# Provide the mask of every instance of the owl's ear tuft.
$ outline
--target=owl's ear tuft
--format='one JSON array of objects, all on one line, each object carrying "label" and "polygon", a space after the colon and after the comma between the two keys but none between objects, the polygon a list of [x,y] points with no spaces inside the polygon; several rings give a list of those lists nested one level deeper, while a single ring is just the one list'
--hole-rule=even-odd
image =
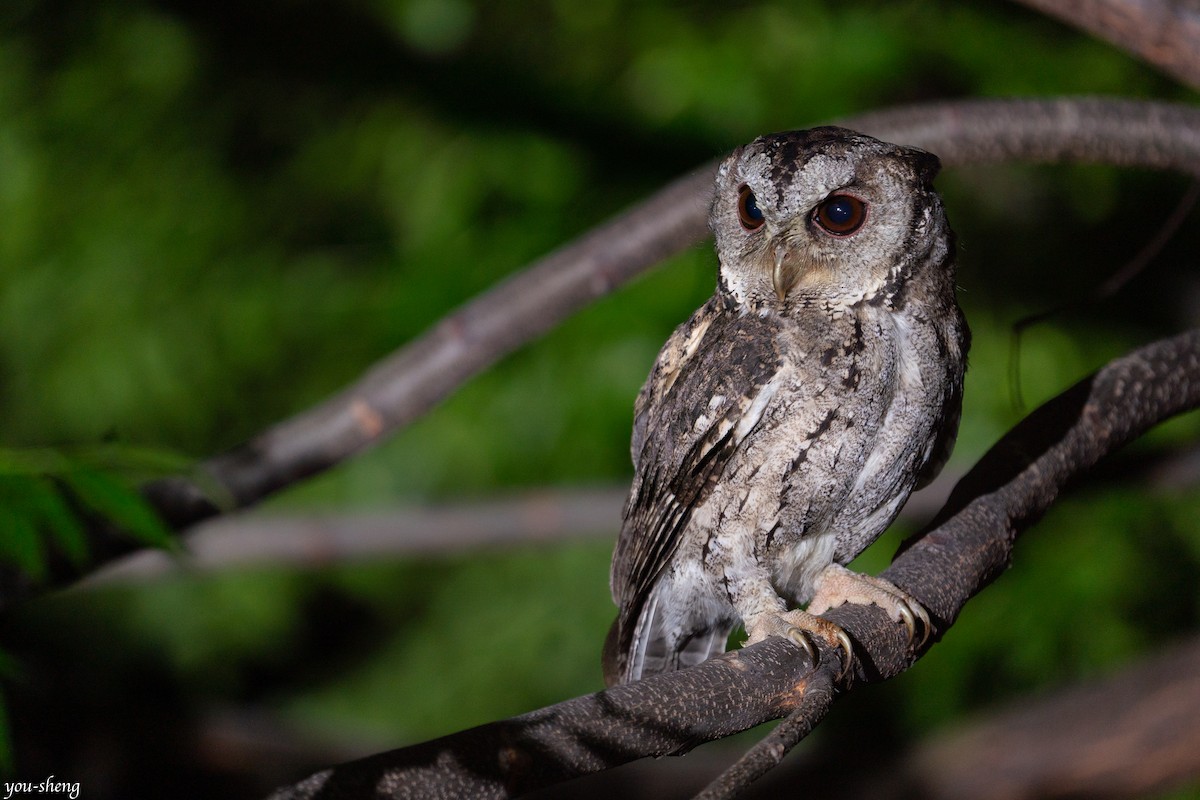
[{"label": "owl's ear tuft", "polygon": [[912,159],[917,175],[921,182],[927,185],[931,183],[940,171],[941,167],[941,162],[937,155],[915,148],[907,148],[908,152]]}]

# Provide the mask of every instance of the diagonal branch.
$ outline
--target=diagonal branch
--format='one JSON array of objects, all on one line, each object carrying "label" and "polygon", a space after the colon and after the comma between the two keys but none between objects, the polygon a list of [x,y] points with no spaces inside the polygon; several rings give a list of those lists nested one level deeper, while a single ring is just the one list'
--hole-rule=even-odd
[{"label": "diagonal branch", "polygon": [[[961,721],[908,748],[854,752],[851,730],[787,763],[744,793],[746,797],[769,798],[794,795],[803,786],[811,797],[825,796],[820,789],[835,787],[837,800],[1013,800],[1017,798],[1153,798],[1200,777],[1200,638],[1194,635],[1103,676],[1027,696],[965,723]],[[671,778],[688,780],[693,793],[706,764],[674,767]],[[649,763],[639,766],[636,776],[626,773],[627,782],[662,780],[666,772]],[[602,780],[588,780],[579,795],[601,796]]]},{"label": "diagonal branch", "polygon": [[[956,486],[947,503],[926,530],[908,541],[883,577],[911,593],[931,615],[938,638],[953,624],[966,601],[998,576],[1008,566],[1016,537],[1042,517],[1068,481],[1087,471],[1104,456],[1134,439],[1158,421],[1200,405],[1200,329],[1144,348],[1115,361],[1036,410],[996,444]],[[908,668],[919,654],[906,654],[906,644],[896,625],[869,627],[871,639],[864,639],[852,619],[867,615],[882,616],[872,609],[845,606],[830,613],[870,653],[869,681],[889,678]],[[763,772],[762,756],[755,748],[716,782],[727,787],[743,787]],[[711,800],[735,796],[735,788],[706,796]]]},{"label": "diagonal branch", "polygon": [[[417,745],[333,767],[272,795],[272,800],[323,798],[479,797],[504,798],[647,756],[679,752],[807,707],[789,723],[802,734],[818,722],[829,705],[813,693],[828,691],[830,671],[839,668],[836,656],[825,649],[814,672],[799,647],[774,638],[680,672],[665,674]],[[1039,519],[1066,485],[1102,458],[1166,418],[1200,406],[1200,329],[1144,347],[1113,362],[1036,410],[992,448],[960,482],[937,521],[910,541],[883,575],[914,596],[930,612],[937,638],[945,634],[969,599],[1007,568],[1017,536]],[[856,644],[855,683],[877,682],[904,671],[921,656],[909,650],[904,631],[876,607],[844,606],[826,614],[848,632]],[[772,765],[753,750],[750,757],[732,767],[713,796],[730,796]],[[777,763],[796,736],[767,754]]]},{"label": "diagonal branch", "polygon": [[1024,4],[1089,32],[1137,56],[1193,88],[1200,89],[1200,9],[1195,4],[1170,0],[1019,0]]},{"label": "diagonal branch", "polygon": [[[460,307],[423,335],[374,366],[361,379],[319,405],[272,426],[245,443],[202,464],[203,482],[172,479],[149,485],[147,495],[169,522],[179,528],[229,509],[248,506],[297,481],[335,465],[415,420],[471,377],[525,343],[545,333],[574,312],[703,238],[714,164],[707,164]],[[1096,99],[1063,99],[1044,101],[970,101],[906,107],[845,119],[841,123],[892,141],[920,146],[937,153],[948,167],[1011,161],[1100,163],[1180,170],[1200,177],[1200,110],[1181,105]]]}]

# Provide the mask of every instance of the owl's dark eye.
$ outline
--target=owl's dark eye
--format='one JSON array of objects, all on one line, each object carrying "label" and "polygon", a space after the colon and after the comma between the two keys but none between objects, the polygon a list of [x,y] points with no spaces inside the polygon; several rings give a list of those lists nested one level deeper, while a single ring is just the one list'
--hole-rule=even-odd
[{"label": "owl's dark eye", "polygon": [[838,236],[850,235],[861,227],[866,218],[867,206],[863,201],[849,195],[841,194],[834,194],[825,199],[813,212],[813,218],[825,231]]},{"label": "owl's dark eye", "polygon": [[756,230],[764,224],[764,216],[758,205],[754,194],[748,185],[741,185],[738,194],[738,212],[741,223],[746,230],[751,231]]}]

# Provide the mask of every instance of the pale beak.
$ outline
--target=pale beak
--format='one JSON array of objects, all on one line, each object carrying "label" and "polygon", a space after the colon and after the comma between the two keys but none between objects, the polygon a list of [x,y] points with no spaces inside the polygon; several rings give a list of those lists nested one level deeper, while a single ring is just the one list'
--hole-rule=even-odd
[{"label": "pale beak", "polygon": [[791,265],[787,263],[790,253],[786,241],[781,239],[775,241],[773,246],[774,256],[774,266],[772,274],[772,280],[775,292],[780,301],[783,301],[795,282],[795,272]]}]

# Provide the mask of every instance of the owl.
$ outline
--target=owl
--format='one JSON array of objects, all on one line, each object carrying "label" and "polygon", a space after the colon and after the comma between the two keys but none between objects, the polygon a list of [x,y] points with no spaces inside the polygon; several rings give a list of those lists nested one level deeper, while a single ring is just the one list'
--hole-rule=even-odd
[{"label": "owl", "polygon": [[920,605],[888,582],[843,567],[886,530],[912,491],[932,479],[948,458],[958,428],[969,331],[956,299],[954,236],[932,182],[941,165],[936,156],[839,128],[822,127],[764,136],[733,152],[718,168],[710,219],[720,266],[716,293],[669,337],[636,401],[631,449],[635,471],[612,564],[611,587],[619,612],[604,647],[605,678],[610,685],[693,665],[723,651],[736,625],[743,625],[749,645],[775,634],[790,638],[816,656],[813,635],[843,650],[846,669],[852,661],[851,643],[840,627],[816,614],[846,602],[878,605],[908,627],[910,641],[929,621]]}]

